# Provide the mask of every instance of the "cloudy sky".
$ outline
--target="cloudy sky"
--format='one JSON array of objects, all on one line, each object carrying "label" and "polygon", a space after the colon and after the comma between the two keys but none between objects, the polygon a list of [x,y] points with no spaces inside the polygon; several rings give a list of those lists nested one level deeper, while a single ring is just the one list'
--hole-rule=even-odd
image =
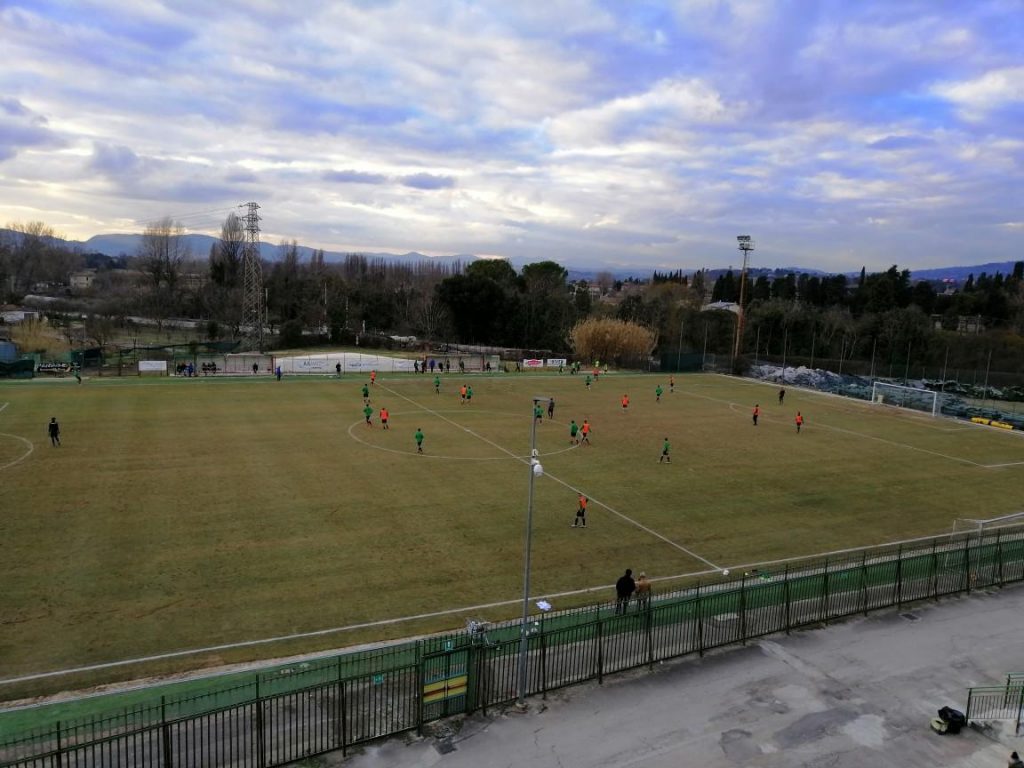
[{"label": "cloudy sky", "polygon": [[735,236],[753,235],[757,266],[804,266],[838,270],[939,266],[1019,259],[1024,253],[1024,6],[1023,0],[662,0],[480,0],[337,0],[330,2],[266,0],[0,0],[0,223],[44,221],[69,238],[141,230],[148,221],[171,215],[192,231],[215,233],[230,209],[251,199],[260,203],[264,238],[336,250],[495,255],[521,262],[550,258],[571,266],[717,267],[740,263]]}]

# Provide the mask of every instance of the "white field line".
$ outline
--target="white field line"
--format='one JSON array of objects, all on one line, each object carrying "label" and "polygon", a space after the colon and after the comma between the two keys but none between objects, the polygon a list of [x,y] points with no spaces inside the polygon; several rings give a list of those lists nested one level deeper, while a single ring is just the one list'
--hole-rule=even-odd
[{"label": "white field line", "polygon": [[[929,414],[889,405],[883,404],[890,414],[896,417],[914,421],[924,428],[945,433],[967,431],[978,428],[992,430],[984,425],[968,421],[962,421],[940,413],[933,417]],[[787,384],[787,388],[809,395],[838,400],[849,406],[849,411],[866,412],[874,410],[878,405],[843,395]],[[757,386],[780,387],[782,384],[755,379],[742,379],[724,374],[710,374],[736,383]],[[994,430],[999,434],[1010,435],[1018,439],[1024,439],[1024,432],[1017,430]],[[933,426],[930,422],[940,419],[954,426],[948,427]]]},{"label": "white field line", "polygon": [[[13,438],[22,442],[28,446],[27,451],[20,457],[0,466],[0,472],[14,466],[25,460],[34,450],[34,443],[26,438],[20,436],[7,433],[0,433],[0,436]],[[5,402],[0,405],[0,412],[3,412],[8,406],[10,402]]]},{"label": "white field line", "polygon": [[[347,431],[350,437],[357,442],[370,448],[400,455],[417,456],[428,459],[436,459],[462,461],[509,461],[509,456],[474,457],[470,456],[451,456],[429,453],[419,454],[411,449],[407,450],[397,449],[373,444],[361,439],[356,433],[364,430],[358,427],[365,427],[365,421],[357,421],[350,425]],[[572,445],[567,448],[538,454],[542,457],[556,455],[578,449],[579,445]],[[481,413],[503,415],[507,416],[514,415],[506,412],[473,409],[472,413]],[[393,412],[391,416],[405,415],[411,412]],[[524,461],[530,457],[511,456],[512,458]],[[567,427],[563,422],[554,421],[555,424],[562,424]],[[388,432],[393,431],[389,428]]]},{"label": "white field line", "polygon": [[[85,672],[120,667],[161,660],[327,635],[436,617],[477,612],[487,609],[521,604],[521,597],[508,600],[376,621],[261,639],[172,652],[150,656],[96,664],[4,679],[0,679],[0,686]],[[806,560],[827,558],[831,556],[934,540],[934,535],[819,553],[728,566],[737,571]],[[328,651],[279,659],[261,666],[279,666],[297,662],[337,656],[339,651]],[[542,597],[555,599],[600,591],[610,591],[615,585],[608,584],[593,587],[548,594]],[[651,579],[656,582],[721,574],[721,569],[716,569],[685,573]],[[188,676],[189,680],[215,678],[227,672]],[[128,690],[137,690],[165,685],[169,682],[164,680],[151,686],[145,685],[134,687]],[[375,643],[365,647],[383,647],[389,643]]]},{"label": "white field line", "polygon": [[[812,424],[805,423],[805,428],[821,427],[829,430],[883,443],[895,447],[924,453],[979,468],[992,468],[999,465],[985,465],[961,457],[953,456],[903,443],[834,426],[815,420]],[[728,405],[732,411],[737,407],[743,407],[742,404],[705,395],[700,395],[690,392],[686,392],[691,396]],[[775,419],[765,417],[762,412],[762,421],[775,421]]]},{"label": "white field line", "polygon": [[[597,499],[587,495],[591,502],[603,508],[627,522],[693,558],[708,565],[712,568],[719,568],[716,564],[702,557],[691,550],[671,540],[636,520],[622,513]],[[384,387],[388,391],[412,404],[485,442],[521,462],[528,465],[528,459],[516,455],[504,447],[448,418],[442,414],[392,389]],[[546,472],[543,475],[579,495],[583,494],[582,490]]]}]

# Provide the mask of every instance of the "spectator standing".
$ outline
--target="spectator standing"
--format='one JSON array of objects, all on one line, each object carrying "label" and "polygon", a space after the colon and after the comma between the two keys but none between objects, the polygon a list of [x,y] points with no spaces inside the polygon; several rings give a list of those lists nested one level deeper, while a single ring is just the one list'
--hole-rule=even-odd
[{"label": "spectator standing", "polygon": [[623,576],[620,577],[616,583],[616,615],[625,613],[628,607],[628,603],[636,588],[636,584],[633,578],[631,569],[627,568]]},{"label": "spectator standing", "polygon": [[638,607],[638,611],[644,611],[649,608],[651,593],[651,583],[644,572],[641,572],[636,582],[635,588]]}]

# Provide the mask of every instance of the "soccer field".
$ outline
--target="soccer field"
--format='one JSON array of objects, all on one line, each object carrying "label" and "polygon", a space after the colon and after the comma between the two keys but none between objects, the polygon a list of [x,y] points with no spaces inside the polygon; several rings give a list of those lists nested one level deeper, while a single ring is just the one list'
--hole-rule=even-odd
[{"label": "soccer field", "polygon": [[[5,544],[0,567],[0,678],[337,628],[346,630],[293,641],[223,650],[93,675],[91,681],[320,649],[460,627],[466,617],[509,618],[519,611],[533,396],[555,397],[555,414],[536,427],[544,473],[535,486],[532,593],[561,608],[611,597],[607,588],[627,566],[656,578],[656,590],[678,584],[672,577],[949,531],[955,517],[991,517],[1017,511],[1024,460],[1023,436],[793,389],[779,406],[774,386],[713,375],[677,376],[673,394],[666,376],[611,373],[587,389],[582,375],[445,375],[436,395],[432,375],[384,375],[372,386],[373,428],[363,422],[362,378],[271,377],[23,382],[0,384],[0,538]],[[591,446],[570,444],[568,423],[592,422]],[[572,529],[579,492],[590,497],[586,530]],[[62,446],[50,447],[45,427],[52,415],[62,424]],[[458,388],[465,381],[473,386],[472,404],[461,405]],[[658,463],[665,437],[672,441],[671,464]],[[392,429],[381,430],[377,412],[387,406]],[[792,420],[799,409],[807,420],[799,436]],[[424,432],[424,455],[416,454],[416,429]],[[762,406],[759,426],[751,424],[754,403]],[[43,687],[62,688],[69,681],[58,677]]]}]

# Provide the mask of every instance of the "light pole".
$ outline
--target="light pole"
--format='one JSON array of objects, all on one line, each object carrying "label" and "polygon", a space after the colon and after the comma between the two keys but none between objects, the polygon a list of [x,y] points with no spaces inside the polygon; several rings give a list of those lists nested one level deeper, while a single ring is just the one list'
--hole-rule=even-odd
[{"label": "light pole", "polygon": [[737,236],[738,248],[743,252],[743,265],[742,269],[737,321],[736,326],[736,336],[733,351],[733,359],[735,360],[740,354],[744,320],[745,284],[748,265],[749,252],[754,250],[754,243],[752,239],[749,235]]},{"label": "light pole", "polygon": [[536,440],[536,410],[541,402],[546,402],[550,398],[534,396],[532,400],[531,417],[531,442],[529,466],[529,486],[524,551],[523,598],[519,660],[519,673],[517,702],[519,706],[525,706],[527,687],[528,630],[532,532],[533,500],[535,478],[543,475],[543,468],[537,457]]}]

